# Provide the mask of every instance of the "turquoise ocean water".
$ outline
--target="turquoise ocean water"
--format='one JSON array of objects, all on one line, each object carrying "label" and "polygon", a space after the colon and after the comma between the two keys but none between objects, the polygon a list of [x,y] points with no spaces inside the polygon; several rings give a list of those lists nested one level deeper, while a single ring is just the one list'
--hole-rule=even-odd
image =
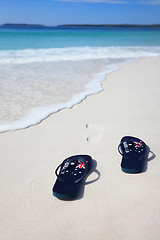
[{"label": "turquoise ocean water", "polygon": [[0,132],[16,129],[24,128],[38,123],[47,116],[64,108],[70,108],[75,104],[81,102],[87,95],[96,93],[102,90],[101,83],[105,78],[106,74],[117,69],[120,64],[142,57],[155,57],[160,56],[160,28],[132,27],[39,27],[7,26],[0,26],[0,102],[1,106],[0,113]]}]

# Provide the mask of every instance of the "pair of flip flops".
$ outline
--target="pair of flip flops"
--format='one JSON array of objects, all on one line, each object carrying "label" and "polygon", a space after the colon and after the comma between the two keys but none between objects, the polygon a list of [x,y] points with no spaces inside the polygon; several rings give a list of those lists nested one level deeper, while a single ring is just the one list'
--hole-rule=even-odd
[{"label": "pair of flip flops", "polygon": [[[76,155],[68,158],[63,161],[57,168],[55,172],[57,177],[57,179],[53,187],[53,195],[60,199],[72,199],[76,198],[80,190],[80,188],[85,177],[91,168],[92,164],[92,160],[91,156],[87,155]],[[121,167],[122,171],[126,173],[139,173],[143,171],[145,160],[147,153],[147,147],[145,143],[141,140],[137,138],[129,136],[126,136],[122,138],[118,148],[119,152],[122,156]]]}]

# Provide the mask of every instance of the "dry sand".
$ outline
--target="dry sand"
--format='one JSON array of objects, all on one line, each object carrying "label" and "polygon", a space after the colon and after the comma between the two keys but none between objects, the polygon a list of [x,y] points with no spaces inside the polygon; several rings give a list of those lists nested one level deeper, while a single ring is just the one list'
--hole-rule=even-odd
[{"label": "dry sand", "polygon": [[[101,93],[90,96],[85,100],[71,109],[66,109],[54,114],[38,125],[23,130],[8,132],[0,134],[0,194],[0,240],[78,240],[82,239],[89,240],[156,240],[160,239],[160,110],[160,58],[146,58],[121,66],[119,70],[108,75],[103,85],[104,89]],[[88,177],[87,181],[76,201],[62,201],[52,196],[52,187],[56,179],[54,171],[59,164],[66,158],[75,154],[90,154],[94,160],[95,171]],[[146,171],[140,174],[124,174],[120,168],[121,157],[117,150],[121,138],[126,135],[132,135],[145,141],[153,153],[150,156]]]}]

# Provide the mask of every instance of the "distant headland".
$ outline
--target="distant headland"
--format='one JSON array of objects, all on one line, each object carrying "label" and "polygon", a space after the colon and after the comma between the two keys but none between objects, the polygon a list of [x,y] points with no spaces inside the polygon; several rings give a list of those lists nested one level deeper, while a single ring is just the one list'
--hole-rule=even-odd
[{"label": "distant headland", "polygon": [[45,27],[45,25],[35,24],[29,24],[23,23],[19,24],[13,23],[6,23],[2,25],[5,26],[16,26],[29,27]]},{"label": "distant headland", "polygon": [[155,28],[160,27],[160,24],[151,24],[147,25],[141,24],[65,24],[54,26],[49,26],[38,24],[34,24],[18,23],[19,24],[15,23],[6,23],[1,26],[12,27],[41,27],[45,28],[52,27],[63,28],[67,28],[71,27],[70,28],[74,27],[78,28],[78,27],[82,28],[89,27],[89,28],[94,27],[98,28],[99,27],[109,28],[112,27],[122,27],[122,28],[124,27],[143,28],[141,27],[145,28],[149,27],[150,28]]},{"label": "distant headland", "polygon": [[145,25],[139,24],[66,24],[62,25],[57,25],[60,27],[108,27],[106,28],[111,27],[160,27],[160,24]]}]

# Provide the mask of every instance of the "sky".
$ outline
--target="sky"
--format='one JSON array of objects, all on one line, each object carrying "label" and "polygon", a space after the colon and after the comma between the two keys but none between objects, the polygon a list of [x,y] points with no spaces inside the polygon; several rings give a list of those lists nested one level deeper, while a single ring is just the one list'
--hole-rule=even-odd
[{"label": "sky", "polygon": [[39,24],[44,24],[42,25],[52,26],[64,24],[160,24],[160,0],[0,0],[0,24],[9,23],[16,23]]}]

